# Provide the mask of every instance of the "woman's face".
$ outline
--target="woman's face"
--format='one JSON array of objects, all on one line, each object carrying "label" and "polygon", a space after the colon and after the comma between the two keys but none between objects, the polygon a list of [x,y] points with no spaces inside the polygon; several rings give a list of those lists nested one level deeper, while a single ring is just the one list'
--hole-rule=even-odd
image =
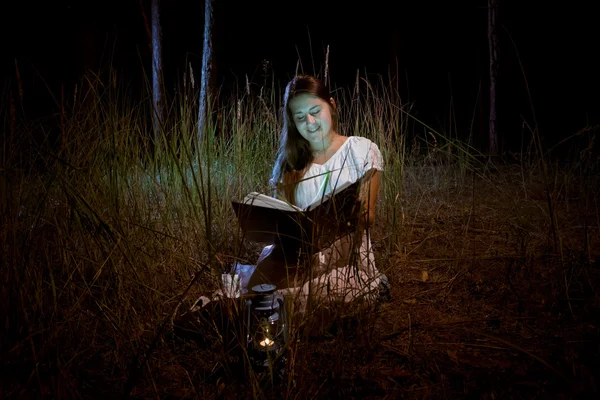
[{"label": "woman's face", "polygon": [[329,104],[318,97],[308,94],[299,94],[290,100],[289,107],[293,120],[298,131],[304,138],[310,142],[313,147],[320,148],[324,142],[327,143],[332,132],[332,121],[331,112]]}]

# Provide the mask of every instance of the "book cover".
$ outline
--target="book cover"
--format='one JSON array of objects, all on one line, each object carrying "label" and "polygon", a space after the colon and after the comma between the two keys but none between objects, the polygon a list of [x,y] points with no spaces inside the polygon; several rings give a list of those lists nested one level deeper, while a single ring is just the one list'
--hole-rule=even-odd
[{"label": "book cover", "polygon": [[319,196],[306,208],[302,209],[283,200],[255,192],[250,193],[241,201],[232,200],[232,205],[245,239],[265,244],[282,243],[300,246],[310,246],[310,252],[318,251],[327,247],[340,237],[356,230],[360,210],[359,191],[362,183],[371,176],[375,170],[371,170],[359,180],[353,183],[349,182],[336,188],[332,193]]}]

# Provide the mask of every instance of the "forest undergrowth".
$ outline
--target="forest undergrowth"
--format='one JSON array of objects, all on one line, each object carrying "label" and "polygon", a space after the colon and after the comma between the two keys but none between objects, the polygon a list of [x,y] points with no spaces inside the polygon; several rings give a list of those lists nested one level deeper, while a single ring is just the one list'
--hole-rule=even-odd
[{"label": "forest undergrowth", "polygon": [[277,384],[257,377],[243,354],[230,350],[244,341],[221,329],[237,312],[234,307],[188,325],[180,320],[197,298],[217,288],[220,277],[236,262],[254,264],[260,251],[259,245],[242,241],[230,201],[253,191],[270,192],[267,183],[277,146],[281,91],[274,82],[258,89],[248,86],[212,107],[215,115],[202,142],[198,142],[195,90],[188,81],[171,103],[160,134],[151,142],[151,96],[137,102],[113,73],[105,82],[98,76],[83,83],[73,99],[57,104],[58,114],[50,120],[29,121],[16,96],[4,98],[0,108],[4,133],[0,174],[2,270],[2,305],[0,398],[114,398],[129,393],[131,398],[402,398],[415,399],[584,398],[600,396],[600,241],[598,128],[589,127],[568,137],[556,148],[549,148],[534,127],[525,135],[521,150],[492,158],[471,146],[468,131],[462,138],[450,137],[414,117],[414,109],[383,81],[358,80],[354,88],[337,88],[335,95],[341,112],[342,134],[368,137],[380,146],[385,163],[372,238],[378,268],[389,276],[392,300],[366,312],[344,309],[345,318],[333,318],[318,335],[293,335],[289,343],[285,379]]}]

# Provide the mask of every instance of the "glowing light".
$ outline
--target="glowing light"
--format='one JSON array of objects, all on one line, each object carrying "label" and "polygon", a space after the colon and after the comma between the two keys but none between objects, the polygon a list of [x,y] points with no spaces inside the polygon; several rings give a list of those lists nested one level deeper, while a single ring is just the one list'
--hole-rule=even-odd
[{"label": "glowing light", "polygon": [[270,346],[274,344],[274,340],[267,338],[259,342],[260,346],[265,347]]}]

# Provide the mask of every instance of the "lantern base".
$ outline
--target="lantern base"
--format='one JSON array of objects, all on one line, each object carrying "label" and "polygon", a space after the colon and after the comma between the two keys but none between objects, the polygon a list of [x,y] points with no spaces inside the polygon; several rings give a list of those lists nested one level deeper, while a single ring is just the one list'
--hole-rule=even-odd
[{"label": "lantern base", "polygon": [[285,382],[287,375],[287,358],[283,355],[278,356],[276,359],[254,358],[250,354],[250,359],[253,369],[259,380],[266,379],[272,380],[276,384]]}]

